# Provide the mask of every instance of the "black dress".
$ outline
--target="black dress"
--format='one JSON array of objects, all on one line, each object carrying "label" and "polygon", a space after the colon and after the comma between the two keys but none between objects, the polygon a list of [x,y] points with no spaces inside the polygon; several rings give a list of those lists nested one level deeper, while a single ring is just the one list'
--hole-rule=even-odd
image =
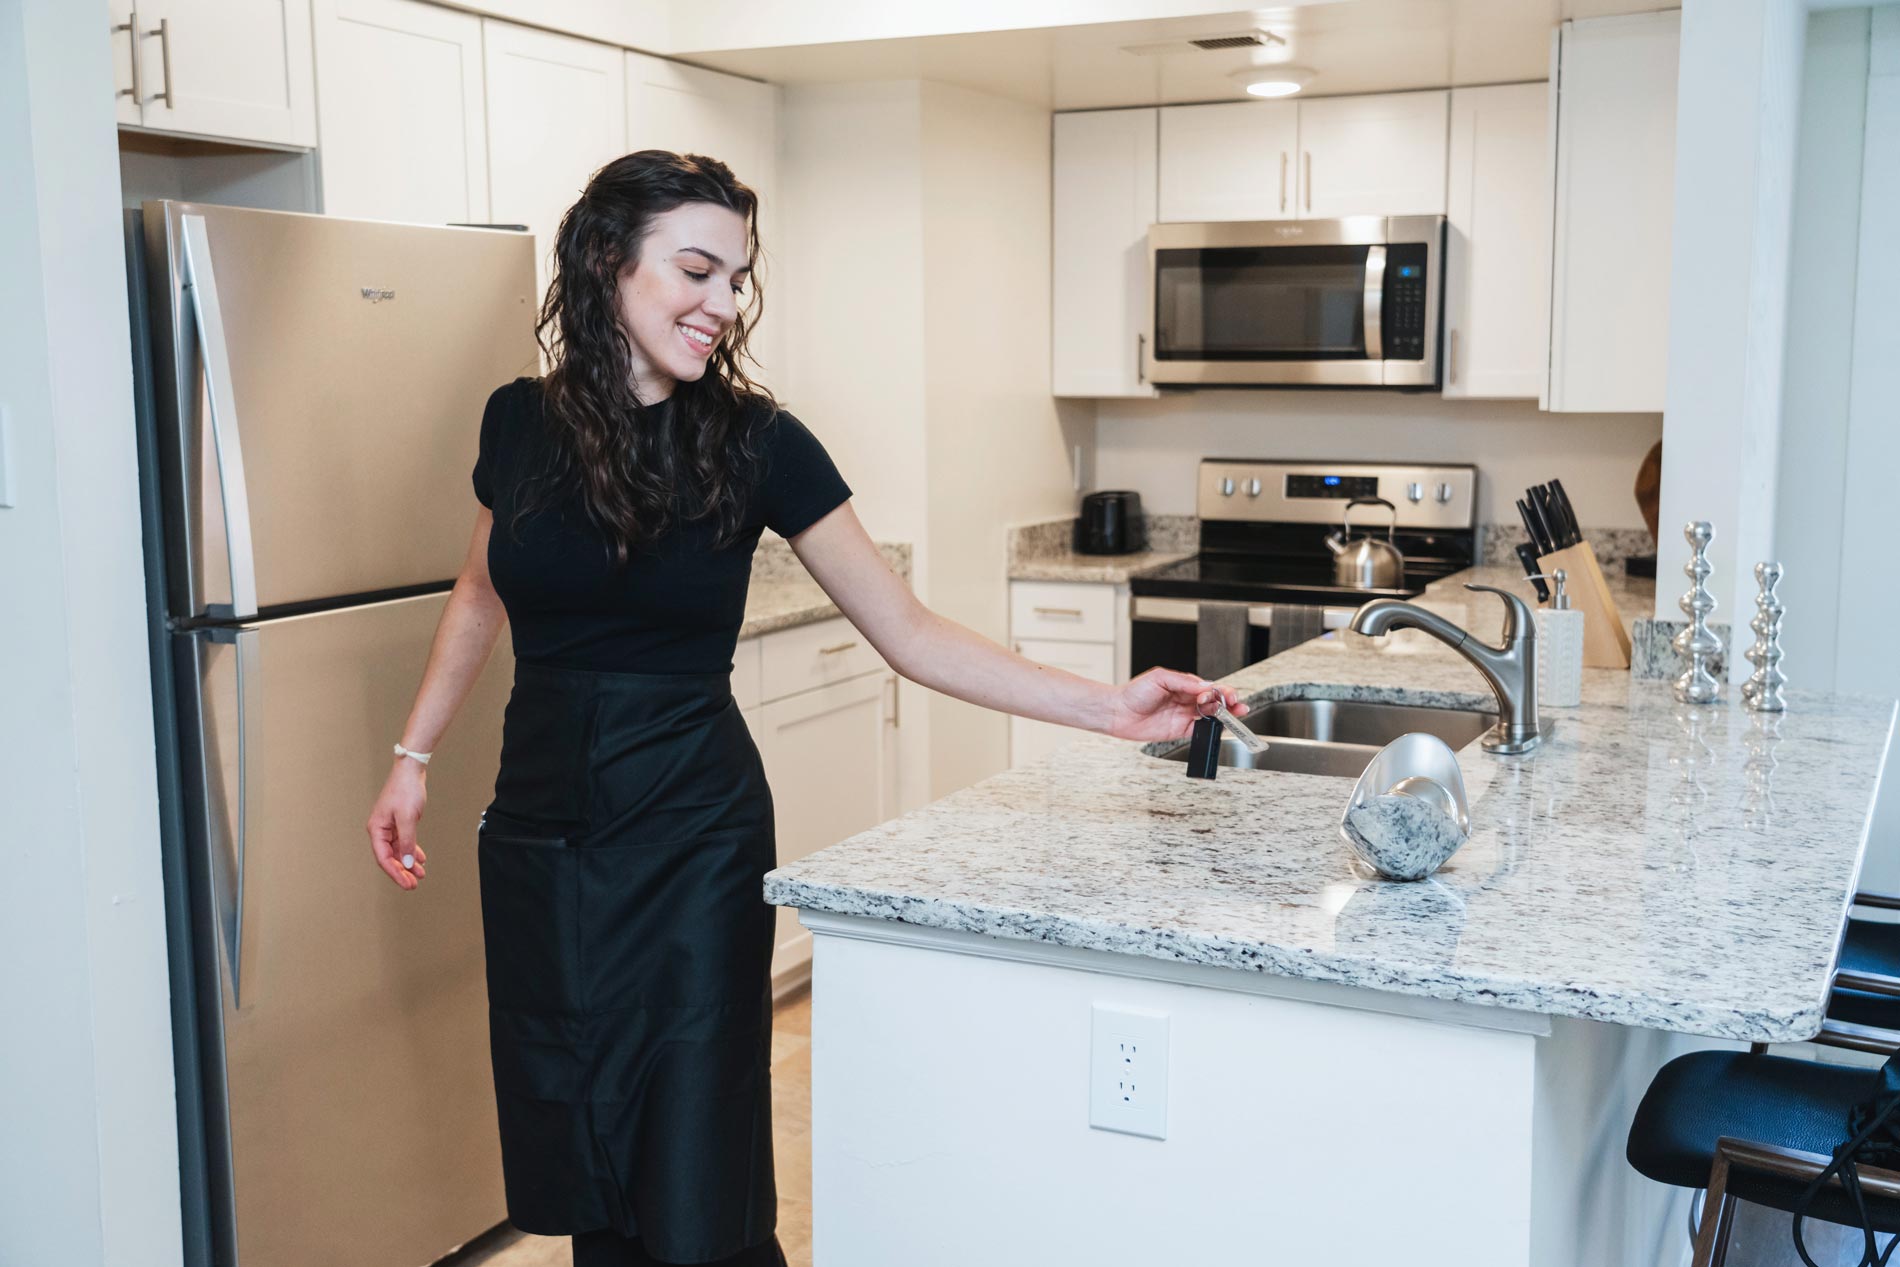
[{"label": "black dress", "polygon": [[762,900],[762,876],[774,863],[772,802],[758,754],[730,693],[730,674],[754,549],[764,526],[792,537],[851,495],[821,446],[791,414],[751,418],[764,431],[765,468],[749,490],[745,533],[720,551],[709,523],[683,523],[621,567],[571,497],[516,524],[522,481],[538,472],[545,453],[539,380],[522,379],[495,392],[484,415],[474,488],[494,513],[488,558],[492,582],[508,611],[517,669],[505,720],[497,787],[478,834],[493,1064],[509,1220],[524,1231],[559,1236],[609,1227],[667,1262],[723,1259],[771,1238],[775,1224],[769,1085],[773,911]]}]

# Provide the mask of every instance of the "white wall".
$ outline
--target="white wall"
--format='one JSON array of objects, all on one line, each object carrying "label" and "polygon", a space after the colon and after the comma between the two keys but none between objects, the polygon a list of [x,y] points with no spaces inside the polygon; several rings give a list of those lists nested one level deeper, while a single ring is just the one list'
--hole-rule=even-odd
[{"label": "white wall", "polygon": [[[998,641],[1007,637],[1005,524],[1067,513],[1074,505],[1067,456],[1071,443],[1087,443],[1086,412],[1059,408],[1048,394],[1050,129],[1048,113],[981,93],[914,81],[788,87],[781,112],[784,241],[770,248],[776,261],[774,309],[785,351],[782,398],[824,441],[853,490],[857,512],[875,538],[912,541],[915,589],[932,608]],[[918,805],[1007,767],[1007,723],[1003,717],[905,684],[899,804]]]},{"label": "white wall", "polygon": [[0,1068],[0,1263],[168,1265],[182,1260],[173,1078],[149,674],[145,636],[124,266],[110,52],[99,7],[62,0],[0,0],[0,190],[0,409],[5,411],[16,505],[0,514],[0,807],[0,1016],[7,1017]]},{"label": "white wall", "polygon": [[[931,570],[929,597],[932,608],[999,642],[1007,642],[1006,525],[1072,513],[1076,502],[1068,458],[1071,433],[1079,440],[1090,427],[1086,409],[1050,397],[1050,373],[1052,129],[1049,112],[967,89],[925,82],[922,95],[928,511]],[[1008,717],[958,701],[938,700],[932,706],[933,797],[947,794],[1007,767]]]},{"label": "white wall", "polygon": [[[1807,17],[1802,0],[1688,0],[1682,11],[1670,289],[1668,384],[1665,399],[1659,576],[1677,578],[1690,553],[1680,527],[1691,520],[1709,520],[1716,531],[1709,588],[1718,605],[1715,619],[1732,624],[1731,664],[1751,636],[1746,627],[1755,589],[1751,568],[1773,554],[1776,464],[1779,456],[1795,145]],[[1661,583],[1657,597],[1657,615],[1676,620],[1679,589]]]},{"label": "white wall", "polygon": [[1660,414],[1540,414],[1534,401],[1446,401],[1440,396],[1374,392],[1262,391],[1169,394],[1155,400],[1103,400],[1097,410],[1095,487],[1139,490],[1145,512],[1194,514],[1196,464],[1201,457],[1459,462],[1476,463],[1481,473],[1480,521],[1517,524],[1514,502],[1527,485],[1561,477],[1586,528],[1644,526],[1632,493],[1639,464],[1661,433]]},{"label": "white wall", "polygon": [[1863,9],[1815,14],[1809,19],[1797,159],[1776,521],[1776,555],[1787,570],[1779,593],[1791,611],[1782,637],[1790,668],[1803,684],[1832,690],[1836,677],[1849,411],[1861,229],[1863,151],[1867,135],[1869,13]]}]

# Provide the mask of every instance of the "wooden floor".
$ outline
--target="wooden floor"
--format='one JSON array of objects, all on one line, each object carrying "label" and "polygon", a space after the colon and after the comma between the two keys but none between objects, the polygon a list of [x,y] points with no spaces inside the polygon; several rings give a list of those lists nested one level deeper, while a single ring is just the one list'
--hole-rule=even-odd
[{"label": "wooden floor", "polygon": [[[779,1202],[778,1235],[791,1267],[811,1267],[810,1074],[810,994],[807,988],[780,1002],[775,1013],[771,1064],[775,1158]],[[442,1262],[437,1267],[571,1267],[569,1239],[531,1236],[504,1226]]]}]

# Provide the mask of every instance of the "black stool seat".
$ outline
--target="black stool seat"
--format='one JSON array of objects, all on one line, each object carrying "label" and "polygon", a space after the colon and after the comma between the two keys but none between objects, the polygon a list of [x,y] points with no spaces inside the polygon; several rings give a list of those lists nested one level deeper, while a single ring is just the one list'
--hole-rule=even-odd
[{"label": "black stool seat", "polygon": [[[1650,1179],[1680,1187],[1707,1187],[1717,1140],[1723,1136],[1829,1156],[1846,1139],[1849,1110],[1873,1091],[1878,1071],[1748,1053],[1707,1051],[1681,1056],[1660,1069],[1635,1113],[1626,1151],[1630,1165]],[[1784,1210],[1791,1210],[1805,1184],[1736,1170],[1730,1174],[1729,1191],[1738,1198]],[[1815,1217],[1849,1223],[1845,1205],[1824,1193],[1811,1210]],[[1884,1202],[1878,1204],[1879,1227],[1900,1231],[1900,1208],[1887,1209]]]},{"label": "black stool seat", "polygon": [[1839,966],[1839,970],[1872,975],[1900,977],[1900,924],[1849,918],[1846,923]]}]

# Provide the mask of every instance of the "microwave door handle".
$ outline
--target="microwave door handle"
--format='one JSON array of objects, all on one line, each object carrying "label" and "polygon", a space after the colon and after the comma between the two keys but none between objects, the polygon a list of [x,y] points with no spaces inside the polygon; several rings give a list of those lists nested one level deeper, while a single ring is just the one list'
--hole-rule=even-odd
[{"label": "microwave door handle", "polygon": [[203,362],[222,501],[230,583],[231,619],[245,620],[257,617],[256,569],[246,479],[228,347],[204,216],[195,214],[182,215],[184,281],[195,322]]},{"label": "microwave door handle", "polygon": [[1381,244],[1367,247],[1363,299],[1363,317],[1367,360],[1383,360],[1382,335],[1382,319],[1383,285],[1386,262],[1386,247]]}]

